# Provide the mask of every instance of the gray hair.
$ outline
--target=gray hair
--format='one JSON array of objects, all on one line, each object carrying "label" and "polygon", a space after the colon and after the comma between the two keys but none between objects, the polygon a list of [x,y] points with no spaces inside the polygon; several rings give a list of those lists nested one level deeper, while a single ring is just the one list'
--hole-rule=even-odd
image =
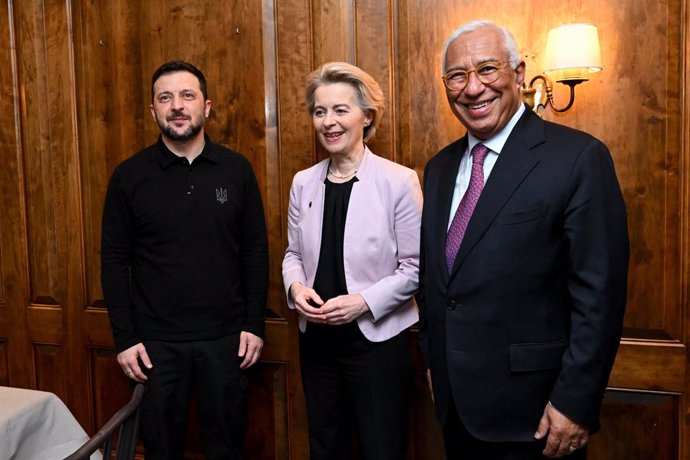
[{"label": "gray hair", "polygon": [[508,59],[512,69],[515,69],[520,62],[520,58],[515,40],[510,31],[503,27],[489,20],[475,20],[462,25],[453,31],[445,42],[443,53],[442,70],[444,75],[446,72],[446,62],[447,52],[450,44],[463,35],[470,32],[483,28],[493,28],[499,31],[503,39],[503,45],[508,55]]}]

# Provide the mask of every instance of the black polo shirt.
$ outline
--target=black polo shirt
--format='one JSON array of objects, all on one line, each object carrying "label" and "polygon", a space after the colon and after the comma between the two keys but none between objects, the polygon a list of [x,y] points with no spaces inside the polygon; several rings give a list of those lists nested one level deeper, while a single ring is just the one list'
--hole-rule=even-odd
[{"label": "black polo shirt", "polygon": [[172,153],[161,140],[121,163],[113,172],[105,199],[102,227],[102,286],[118,353],[146,339],[164,341],[205,340],[244,331],[263,337],[268,271],[268,252],[264,212],[256,178],[249,163],[243,156],[207,139],[203,151],[192,163]]}]

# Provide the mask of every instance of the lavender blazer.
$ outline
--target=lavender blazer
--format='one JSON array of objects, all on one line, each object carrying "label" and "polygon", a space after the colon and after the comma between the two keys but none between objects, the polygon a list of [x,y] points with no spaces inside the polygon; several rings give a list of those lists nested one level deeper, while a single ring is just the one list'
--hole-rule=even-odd
[{"label": "lavender blazer", "polygon": [[[418,321],[418,310],[413,295],[418,289],[419,258],[422,194],[416,171],[375,155],[366,147],[364,156],[357,173],[358,181],[353,184],[345,226],[343,249],[345,278],[349,294],[360,293],[371,310],[357,319],[358,326],[367,339],[374,342],[387,340]],[[307,286],[313,287],[320,251],[326,174],[329,160],[325,159],[312,167],[296,173],[291,187],[288,217],[288,245],[282,267],[283,278],[289,307],[295,308],[289,292],[290,286],[297,281]],[[306,331],[307,321],[300,315],[299,323],[301,332]]]}]

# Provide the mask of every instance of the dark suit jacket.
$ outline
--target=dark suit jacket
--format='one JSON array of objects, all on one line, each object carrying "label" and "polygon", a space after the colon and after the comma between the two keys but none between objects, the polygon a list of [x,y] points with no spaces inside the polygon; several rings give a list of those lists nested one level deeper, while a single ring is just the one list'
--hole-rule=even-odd
[{"label": "dark suit jacket", "polygon": [[487,181],[467,229],[451,274],[445,266],[444,249],[452,195],[460,160],[468,145],[466,136],[444,148],[425,166],[420,271],[420,337],[423,355],[431,370],[437,414],[443,424],[452,396],[461,420],[476,437],[488,441],[531,441],[548,400],[562,413],[597,430],[601,402],[620,339],[625,302],[628,259],[628,240],[625,207],[610,154],[602,142],[585,133],[544,121],[527,109],[513,129]]}]

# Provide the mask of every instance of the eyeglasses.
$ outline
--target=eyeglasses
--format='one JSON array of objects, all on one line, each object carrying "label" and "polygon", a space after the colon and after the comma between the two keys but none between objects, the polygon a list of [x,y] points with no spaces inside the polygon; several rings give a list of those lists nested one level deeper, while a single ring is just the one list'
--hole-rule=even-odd
[{"label": "eyeglasses", "polygon": [[478,80],[485,85],[493,83],[498,79],[500,70],[504,68],[510,62],[497,62],[489,61],[481,64],[475,68],[467,70],[454,69],[446,73],[442,78],[446,87],[452,91],[460,91],[464,90],[469,80],[469,75],[474,72]]}]

